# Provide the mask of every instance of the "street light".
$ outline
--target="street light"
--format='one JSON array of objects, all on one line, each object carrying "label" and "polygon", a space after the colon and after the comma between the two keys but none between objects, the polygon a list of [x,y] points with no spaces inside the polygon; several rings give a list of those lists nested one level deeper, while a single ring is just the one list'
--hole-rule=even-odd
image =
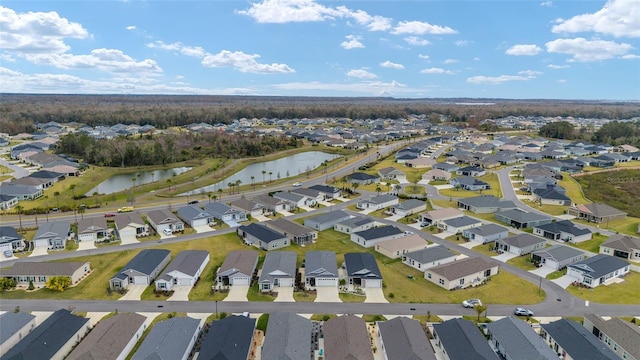
[{"label": "street light", "polygon": [[218,302],[216,299],[215,304],[216,320],[218,319]]}]

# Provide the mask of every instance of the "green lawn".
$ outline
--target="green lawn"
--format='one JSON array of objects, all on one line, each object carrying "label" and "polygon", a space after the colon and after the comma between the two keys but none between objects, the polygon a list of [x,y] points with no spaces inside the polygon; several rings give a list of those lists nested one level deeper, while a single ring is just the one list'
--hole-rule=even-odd
[{"label": "green lawn", "polygon": [[491,243],[478,245],[472,248],[472,250],[490,257],[498,255],[495,251],[489,250],[493,248],[495,244],[492,241]]},{"label": "green lawn", "polygon": [[508,264],[516,266],[522,269],[527,271],[534,270],[536,269],[535,265],[531,262],[531,258],[530,255],[526,255],[522,256],[518,256],[508,260],[507,262]]},{"label": "green lawn", "polygon": [[562,215],[566,214],[567,206],[558,205],[540,204],[529,200],[523,199],[522,202],[526,205],[546,213],[550,215]]},{"label": "green lawn", "polygon": [[363,302],[366,298],[366,296],[361,296],[353,294],[343,293],[339,293],[339,296],[342,302]]},{"label": "green lawn", "polygon": [[563,179],[558,182],[558,185],[562,186],[566,190],[566,194],[574,203],[578,204],[582,204],[591,203],[591,201],[586,198],[579,183],[572,177],[568,174],[570,173],[562,172]]},{"label": "green lawn", "polygon": [[584,241],[576,244],[570,243],[566,243],[569,245],[583,250],[588,251],[595,253],[599,253],[599,247],[608,237],[604,235],[598,233],[594,233],[591,240]]},{"label": "green lawn", "polygon": [[607,285],[600,285],[594,289],[582,288],[571,286],[566,289],[573,295],[583,299],[598,303],[615,304],[621,304],[638,305],[638,289],[640,289],[640,273],[632,272],[625,276],[623,282]]},{"label": "green lawn", "polygon": [[294,300],[297,302],[314,302],[317,296],[315,293],[311,293],[302,291],[297,291],[293,293]]},{"label": "green lawn", "polygon": [[549,274],[545,277],[548,280],[552,280],[557,279],[565,275],[566,275],[567,270],[568,269],[564,268],[563,269],[559,271],[555,271]]}]

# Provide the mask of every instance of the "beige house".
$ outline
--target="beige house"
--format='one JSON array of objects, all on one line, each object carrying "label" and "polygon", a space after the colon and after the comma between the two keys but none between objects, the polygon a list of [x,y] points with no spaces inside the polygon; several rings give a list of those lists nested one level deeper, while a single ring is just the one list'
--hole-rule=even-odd
[{"label": "beige house", "polygon": [[418,158],[407,160],[405,163],[406,166],[416,168],[425,168],[430,167],[436,163],[437,162],[433,159],[429,157],[418,157]]},{"label": "beige house", "polygon": [[380,253],[390,258],[394,259],[398,258],[407,253],[417,251],[425,248],[428,246],[428,242],[419,235],[415,234],[399,238],[380,242],[375,245],[375,250]]},{"label": "beige house", "polygon": [[426,172],[422,175],[422,180],[425,181],[449,181],[451,178],[451,173],[447,171],[439,169],[433,169]]},{"label": "beige house", "polygon": [[489,278],[498,273],[499,266],[484,259],[479,257],[474,257],[470,258],[466,258],[449,263],[441,265],[428,269],[425,273],[425,279],[435,284],[448,290],[463,289],[472,286],[477,286],[482,284]]},{"label": "beige house", "polygon": [[441,222],[449,219],[456,218],[463,216],[464,212],[456,208],[443,208],[425,212],[420,214],[419,217],[420,222],[426,226],[435,225]]},{"label": "beige house", "polygon": [[0,271],[0,277],[13,278],[18,286],[28,286],[31,281],[36,288],[44,287],[48,279],[55,276],[65,276],[70,277],[72,286],[75,285],[85,278],[91,271],[90,262],[65,262],[61,263],[51,262],[18,262],[13,265],[13,267],[7,270]]},{"label": "beige house", "polygon": [[602,254],[617,256],[635,262],[640,262],[640,238],[621,234],[614,234],[601,244],[599,252]]}]

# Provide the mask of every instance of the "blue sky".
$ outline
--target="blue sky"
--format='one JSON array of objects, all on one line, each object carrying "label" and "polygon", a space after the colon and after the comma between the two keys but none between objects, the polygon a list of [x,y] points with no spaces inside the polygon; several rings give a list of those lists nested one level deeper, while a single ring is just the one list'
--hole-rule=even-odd
[{"label": "blue sky", "polygon": [[420,98],[439,97],[640,100],[640,0],[589,1],[322,1],[304,0],[207,1],[5,1],[0,4],[0,91],[26,93],[125,94],[182,94],[308,96],[387,96],[399,98]]}]

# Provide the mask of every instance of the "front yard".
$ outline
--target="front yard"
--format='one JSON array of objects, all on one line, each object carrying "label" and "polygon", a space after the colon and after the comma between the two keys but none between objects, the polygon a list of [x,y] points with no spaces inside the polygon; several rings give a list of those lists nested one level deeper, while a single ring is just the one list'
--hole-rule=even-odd
[{"label": "front yard", "polygon": [[635,272],[631,272],[624,277],[624,281],[620,283],[616,283],[608,285],[601,285],[593,289],[570,286],[566,289],[574,296],[597,303],[638,305],[638,289],[640,289],[640,274]]}]

